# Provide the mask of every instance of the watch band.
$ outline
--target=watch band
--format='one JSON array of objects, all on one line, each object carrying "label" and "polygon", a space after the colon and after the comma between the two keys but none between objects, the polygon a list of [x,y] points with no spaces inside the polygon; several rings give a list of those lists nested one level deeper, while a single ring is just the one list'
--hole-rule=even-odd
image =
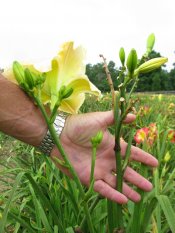
[{"label": "watch band", "polygon": [[[44,154],[48,156],[49,156],[54,146],[55,145],[51,135],[50,134],[49,130],[48,130],[45,136],[40,145],[39,147],[38,145],[38,149]],[[65,123],[65,116],[63,114],[59,114],[56,118],[53,124],[55,129],[58,136],[59,137],[64,127]]]}]

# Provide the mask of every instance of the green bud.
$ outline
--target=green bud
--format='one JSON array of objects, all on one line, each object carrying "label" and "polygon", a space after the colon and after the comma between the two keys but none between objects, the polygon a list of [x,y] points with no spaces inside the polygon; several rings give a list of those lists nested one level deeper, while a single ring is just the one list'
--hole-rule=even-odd
[{"label": "green bud", "polygon": [[138,67],[138,73],[147,73],[161,67],[162,65],[168,61],[168,59],[164,57],[157,57],[159,58],[155,58],[148,60],[150,61],[147,61]]},{"label": "green bud", "polygon": [[66,86],[64,85],[62,86],[61,87],[58,93],[60,99],[62,100],[63,98],[64,93],[66,89]]},{"label": "green bud", "polygon": [[97,147],[101,142],[103,138],[103,132],[101,131],[99,131],[95,136],[91,138],[91,142],[93,147]]},{"label": "green bud", "polygon": [[13,72],[17,81],[19,84],[20,86],[23,82],[24,84],[24,68],[23,67],[19,62],[15,61],[13,63]]},{"label": "green bud", "polygon": [[35,86],[40,85],[41,85],[45,82],[46,78],[46,73],[41,73],[43,74],[39,74],[33,75],[34,80],[35,84]]},{"label": "green bud", "polygon": [[155,40],[155,36],[152,32],[152,34],[150,34],[147,40],[147,53],[149,54],[152,50],[154,46]]},{"label": "green bud", "polygon": [[169,151],[165,154],[164,158],[164,162],[168,162],[171,158],[171,156],[169,152]]},{"label": "green bud", "polygon": [[25,77],[25,82],[28,86],[30,91],[31,90],[34,88],[35,84],[33,75],[27,67],[24,71]]},{"label": "green bud", "polygon": [[66,88],[66,90],[65,90],[63,98],[65,99],[69,97],[73,92],[73,88],[69,87],[71,88]]},{"label": "green bud", "polygon": [[125,52],[123,46],[121,49],[120,47],[119,53],[119,57],[122,64],[124,67],[125,59]]},{"label": "green bud", "polygon": [[129,54],[127,60],[127,67],[128,71],[132,74],[136,68],[137,66],[138,59],[137,58],[137,53],[135,49],[132,49]]},{"label": "green bud", "polygon": [[60,100],[68,98],[73,92],[73,88],[71,87],[67,87],[64,85],[60,88],[59,92],[59,96]]}]

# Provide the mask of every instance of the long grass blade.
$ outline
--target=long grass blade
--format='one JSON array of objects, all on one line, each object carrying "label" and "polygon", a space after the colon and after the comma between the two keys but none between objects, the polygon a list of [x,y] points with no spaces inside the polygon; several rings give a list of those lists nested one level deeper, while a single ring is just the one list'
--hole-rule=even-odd
[{"label": "long grass blade", "polygon": [[21,173],[19,173],[16,179],[16,181],[11,192],[8,200],[6,206],[2,215],[2,218],[0,222],[0,233],[4,233],[7,220],[8,212],[14,196],[17,189],[19,182],[20,184],[21,179],[24,174],[23,172]]},{"label": "long grass blade", "polygon": [[173,233],[175,233],[175,212],[172,207],[171,203],[168,197],[164,195],[159,195],[157,198],[160,205],[164,213],[170,228],[172,232]]}]

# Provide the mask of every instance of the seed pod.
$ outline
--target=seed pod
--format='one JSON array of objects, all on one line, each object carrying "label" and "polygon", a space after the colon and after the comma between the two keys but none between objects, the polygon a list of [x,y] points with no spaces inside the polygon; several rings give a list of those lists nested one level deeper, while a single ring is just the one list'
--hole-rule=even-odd
[{"label": "seed pod", "polygon": [[124,67],[125,59],[125,52],[123,47],[121,47],[119,51],[119,57],[122,64]]},{"label": "seed pod", "polygon": [[137,53],[135,49],[132,49],[129,54],[127,60],[127,67],[128,71],[132,74],[137,66],[137,60],[138,62],[137,57]]}]

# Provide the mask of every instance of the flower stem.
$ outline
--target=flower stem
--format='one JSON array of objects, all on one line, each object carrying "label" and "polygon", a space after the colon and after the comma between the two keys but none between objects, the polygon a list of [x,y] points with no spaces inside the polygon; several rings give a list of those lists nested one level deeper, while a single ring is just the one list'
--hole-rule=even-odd
[{"label": "flower stem", "polygon": [[[121,95],[117,94],[115,99],[114,112],[115,131],[115,147],[114,147],[116,159],[117,176],[116,183],[117,191],[121,192],[122,194],[123,183],[123,179],[122,162],[121,151],[120,144],[120,140],[122,123],[121,116],[123,114],[123,110],[120,115],[119,109],[120,99]],[[123,220],[122,209],[122,205],[117,203],[116,206],[117,207],[116,212],[118,221],[117,222],[117,226],[116,230],[124,229],[123,228]],[[121,110],[124,109],[123,107]]]},{"label": "flower stem", "polygon": [[90,181],[90,185],[88,190],[85,195],[85,199],[87,200],[90,196],[93,190],[94,184],[94,174],[95,166],[96,156],[97,150],[97,146],[93,146],[92,151],[92,155],[91,168]]}]

